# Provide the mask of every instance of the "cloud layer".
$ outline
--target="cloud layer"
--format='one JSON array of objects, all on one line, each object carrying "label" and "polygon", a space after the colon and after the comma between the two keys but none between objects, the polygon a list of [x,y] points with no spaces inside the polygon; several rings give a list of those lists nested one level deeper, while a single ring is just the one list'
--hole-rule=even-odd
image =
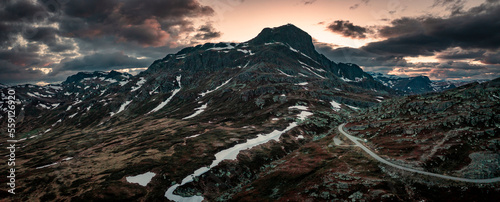
[{"label": "cloud layer", "polygon": [[[393,20],[390,25],[376,27],[375,33],[380,40],[369,43],[359,49],[353,48],[332,48],[329,44],[315,43],[318,50],[335,61],[355,63],[365,67],[365,70],[380,71],[391,73],[415,72],[415,74],[424,74],[436,78],[492,78],[500,76],[500,20],[500,5],[498,0],[489,0],[479,6],[473,7],[468,10],[463,10],[463,0],[437,0],[433,6],[446,6],[451,15],[444,17],[427,16],[413,17],[404,17]],[[368,29],[354,25],[346,21],[338,20],[326,27],[332,31],[353,38],[365,38]],[[408,58],[419,58],[422,57],[435,57],[440,62],[413,61],[409,63]]]},{"label": "cloud layer", "polygon": [[346,37],[355,38],[367,38],[366,34],[370,33],[371,31],[367,28],[361,26],[355,25],[352,23],[348,21],[340,20],[336,20],[328,25],[327,29],[335,33],[341,34],[342,35]]},{"label": "cloud layer", "polygon": [[[143,67],[148,65],[145,61],[137,58],[146,58],[150,61],[162,57],[169,52],[175,51],[189,44],[220,37],[221,33],[208,22],[200,24],[200,20],[214,15],[214,11],[211,7],[202,5],[198,0],[90,0],[80,1],[58,0],[50,1],[10,0],[0,2],[0,63],[2,67],[0,71],[0,81],[6,83],[16,83],[44,81],[58,81],[63,79],[74,71],[82,71],[106,70],[125,67]],[[51,75],[44,73],[43,68],[50,69]]]}]

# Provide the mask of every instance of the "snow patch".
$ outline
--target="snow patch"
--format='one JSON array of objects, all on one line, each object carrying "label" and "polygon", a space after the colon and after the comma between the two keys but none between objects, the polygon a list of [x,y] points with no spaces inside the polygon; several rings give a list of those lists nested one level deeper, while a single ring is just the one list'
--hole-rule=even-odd
[{"label": "snow patch", "polygon": [[290,106],[289,109],[295,109],[304,110],[308,110],[308,107],[306,106]]},{"label": "snow patch", "polygon": [[177,83],[178,81],[179,88],[174,90],[172,93],[172,95],[163,102],[161,103],[155,108],[149,112],[148,113],[148,114],[151,113],[155,112],[161,109],[167,105],[171,100],[181,89],[182,88],[181,83],[181,75],[180,75],[176,77]]},{"label": "snow patch", "polygon": [[198,94],[201,95],[203,97],[208,94],[217,90],[222,87],[228,83],[232,80],[232,78],[228,80],[223,83],[219,86],[218,86],[214,89],[213,90],[209,90],[205,92]]},{"label": "snow patch", "polygon": [[78,112],[75,113],[67,117],[71,118],[75,117],[78,113]]},{"label": "snow patch", "polygon": [[194,138],[199,136],[202,134],[198,134],[194,135],[191,136],[185,138],[187,139]]},{"label": "snow patch", "polygon": [[229,43],[226,43],[226,47],[217,47],[206,49],[209,50],[219,51],[224,50],[230,50],[236,48]]},{"label": "snow patch", "polygon": [[264,45],[268,46],[269,45],[275,45],[273,44],[281,45],[285,46],[285,44],[281,42],[273,42],[271,43],[265,43]]},{"label": "snow patch", "polygon": [[317,68],[315,68],[299,60],[298,61],[301,65],[306,66],[317,71],[322,72],[327,72],[325,70]]},{"label": "snow patch", "polygon": [[126,181],[130,183],[137,183],[142,186],[147,186],[147,185],[152,179],[156,174],[152,172],[146,172],[148,173],[141,174],[139,175],[126,177]]},{"label": "snow patch", "polygon": [[55,90],[62,90],[64,89],[60,86],[49,86],[49,88],[51,88]]},{"label": "snow patch", "polygon": [[243,68],[245,68],[249,65],[250,61],[248,61]]},{"label": "snow patch", "polygon": [[183,118],[183,120],[190,119],[200,114],[207,108],[207,104],[202,105],[201,107],[197,108],[195,108],[196,112],[195,110],[195,113],[194,113],[189,116]]},{"label": "snow patch", "polygon": [[305,77],[309,77],[307,75],[300,73],[298,73],[299,75]]},{"label": "snow patch", "polygon": [[307,106],[290,106],[289,109],[297,109],[301,110],[301,113],[297,115],[299,120],[304,120],[309,116],[313,115],[314,114],[308,111],[305,111],[309,109],[308,108]]},{"label": "snow patch", "polygon": [[145,85],[146,79],[143,78],[145,77],[140,77],[140,79],[136,84],[136,86],[132,87],[131,92],[133,92],[141,88],[144,83]]},{"label": "snow patch", "polygon": [[40,104],[37,105],[39,106],[46,109],[50,109],[52,108],[44,104],[40,103]]},{"label": "snow patch", "polygon": [[298,115],[297,115],[299,120],[303,120],[302,121],[306,119],[308,117],[314,114],[312,113],[307,111],[303,111]]},{"label": "snow patch", "polygon": [[354,81],[344,77],[341,77],[339,78],[346,82],[354,82]]},{"label": "snow patch", "polygon": [[52,127],[53,127],[58,123],[62,122],[62,119],[60,119],[57,121],[53,124],[52,123]]},{"label": "snow patch", "polygon": [[155,93],[157,93],[156,90],[161,86],[157,86],[157,87],[148,93],[151,95]]},{"label": "snow patch", "polygon": [[345,105],[347,106],[354,110],[358,110],[361,108],[352,106],[348,105]]},{"label": "snow patch", "polygon": [[105,80],[103,80],[111,83],[114,83],[119,82],[115,79],[109,78]]},{"label": "snow patch", "polygon": [[303,53],[296,49],[295,49],[289,45],[287,44],[290,50],[293,50],[291,51],[296,52],[307,58],[316,63],[319,64],[318,62],[314,60],[309,56]]},{"label": "snow patch", "polygon": [[49,167],[55,165],[57,165],[59,163],[57,162],[54,163],[42,166],[36,167],[36,169],[39,169]]},{"label": "snow patch", "polygon": [[256,54],[254,53],[252,53],[251,50],[237,49],[237,51],[242,52],[246,54],[249,54],[251,56]]},{"label": "snow patch", "polygon": [[127,84],[128,82],[129,84],[129,80],[125,80],[127,81],[120,81],[119,84],[121,86],[123,86]]},{"label": "snow patch", "polygon": [[341,105],[337,102],[333,100],[330,102],[330,103],[335,111],[338,111],[336,112],[340,111],[341,107]]},{"label": "snow patch", "polygon": [[121,105],[119,109],[116,113],[110,112],[111,117],[114,116],[114,115],[119,113],[125,110],[125,108],[133,101],[127,101]]},{"label": "snow patch", "polygon": [[315,75],[322,79],[326,79],[326,78],[320,75],[311,69],[313,67],[311,67],[307,65],[304,64],[306,63],[302,63],[300,60],[299,63],[303,64],[302,66],[303,68],[309,71]]},{"label": "snow patch", "polygon": [[284,75],[288,77],[295,77],[290,75],[289,75],[283,72],[282,70],[278,69],[277,69],[280,73],[280,74]]},{"label": "snow patch", "polygon": [[68,157],[66,158],[61,160],[61,161],[46,165],[42,166],[36,167],[36,169],[39,169],[48,167],[59,164],[60,163],[64,161],[68,161],[74,158],[72,157]]}]

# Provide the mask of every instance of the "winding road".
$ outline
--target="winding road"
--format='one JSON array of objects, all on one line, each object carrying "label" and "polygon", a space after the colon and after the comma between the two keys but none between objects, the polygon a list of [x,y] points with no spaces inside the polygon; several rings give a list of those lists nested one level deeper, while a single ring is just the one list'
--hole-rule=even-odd
[{"label": "winding road", "polygon": [[403,170],[407,171],[421,174],[440,178],[444,179],[473,183],[493,183],[498,182],[500,181],[500,177],[487,179],[474,179],[462,178],[433,173],[414,169],[397,165],[386,160],[382,158],[376,154],[359,142],[358,143],[359,138],[350,135],[343,130],[343,129],[346,124],[346,123],[343,124],[338,126],[338,130],[345,136],[350,140],[355,143],[355,145],[359,147],[365,151],[367,153],[378,161],[387,165]]}]

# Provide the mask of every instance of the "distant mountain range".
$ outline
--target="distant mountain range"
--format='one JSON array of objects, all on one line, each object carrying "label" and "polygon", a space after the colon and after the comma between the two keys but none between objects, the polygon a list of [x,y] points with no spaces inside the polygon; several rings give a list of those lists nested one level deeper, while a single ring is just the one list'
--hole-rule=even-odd
[{"label": "distant mountain range", "polygon": [[420,94],[432,92],[440,92],[458,87],[464,85],[471,83],[478,82],[484,82],[488,80],[469,80],[465,81],[461,80],[452,80],[436,81],[432,81],[426,76],[406,77],[402,77],[394,75],[388,75],[380,73],[368,72],[374,79],[382,83],[383,85],[400,92],[407,94]]}]

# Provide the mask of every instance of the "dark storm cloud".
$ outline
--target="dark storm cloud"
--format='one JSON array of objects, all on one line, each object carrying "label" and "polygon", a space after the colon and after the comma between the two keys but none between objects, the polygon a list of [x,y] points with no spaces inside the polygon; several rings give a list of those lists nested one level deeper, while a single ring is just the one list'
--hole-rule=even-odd
[{"label": "dark storm cloud", "polygon": [[[21,81],[37,80],[41,78],[48,79],[41,72],[33,69],[44,67],[53,68],[52,75],[67,69],[78,69],[95,68],[95,70],[109,70],[113,68],[132,67],[143,67],[155,59],[163,57],[167,54],[181,49],[184,45],[179,43],[179,40],[188,40],[186,36],[198,35],[197,41],[219,37],[220,33],[210,25],[196,29],[194,25],[194,18],[208,17],[214,15],[214,10],[210,7],[202,5],[198,0],[89,0],[82,1],[64,0],[40,0],[36,1],[24,0],[7,0],[0,2],[0,62],[3,68],[2,77],[16,78]],[[90,58],[98,59],[98,56],[104,56],[103,52],[112,53],[109,60],[102,58],[105,62],[92,61],[99,64],[92,66]],[[139,61],[126,55],[147,56],[149,62]],[[80,54],[89,56],[70,60],[64,60],[59,64],[59,58],[74,58]],[[121,55],[115,53],[121,51],[127,51]],[[126,66],[123,62],[129,62]]]},{"label": "dark storm cloud", "polygon": [[[404,56],[419,56],[424,55],[428,56],[451,47],[459,47],[463,49],[471,49],[475,48],[479,49],[496,50],[500,47],[500,8],[500,4],[491,5],[487,8],[482,6],[473,8],[465,14],[446,18],[436,18],[432,17],[422,18],[404,18],[393,21],[391,25],[380,29],[379,34],[383,37],[390,37],[382,41],[371,43],[361,48],[364,50],[375,53]],[[480,11],[475,11],[480,7]]]},{"label": "dark storm cloud", "polygon": [[348,21],[341,20],[337,20],[328,25],[327,29],[332,32],[341,34],[344,36],[352,38],[366,38],[366,34],[370,32],[371,31],[367,28],[356,25]]},{"label": "dark storm cloud", "polygon": [[34,80],[34,78],[42,78],[44,75],[41,71],[29,69],[24,69],[17,65],[13,64],[8,61],[0,59],[0,83],[6,84],[13,83],[25,82],[29,82]]},{"label": "dark storm cloud", "polygon": [[5,0],[7,1],[2,1],[0,8],[3,12],[0,12],[0,17],[1,21],[6,22],[19,22],[24,20],[25,21],[32,21],[37,18],[37,15],[41,13],[46,13],[45,9],[41,6],[36,4],[32,4],[31,2],[27,1],[11,1]]},{"label": "dark storm cloud", "polygon": [[[500,63],[500,52],[495,52],[497,53],[489,53],[485,54],[482,60],[481,61],[486,64],[494,64],[499,65]],[[500,67],[497,68],[500,69]]]},{"label": "dark storm cloud", "polygon": [[448,8],[446,9],[449,10],[450,10],[452,15],[460,14],[463,11],[464,5],[466,1],[464,0],[435,0],[433,5],[431,6],[434,7],[440,6]]},{"label": "dark storm cloud", "polygon": [[408,64],[406,60],[402,57],[382,55],[377,54],[354,48],[345,47],[339,48],[334,48],[327,44],[315,42],[315,46],[317,51],[329,58],[335,62],[352,63],[357,64],[361,66],[367,67],[394,66],[407,66]]},{"label": "dark storm cloud", "polygon": [[483,57],[486,52],[486,50],[465,50],[458,48],[454,48],[452,49],[448,49],[437,54],[436,55],[437,58],[444,59],[448,59],[452,60],[457,59],[475,59]]},{"label": "dark storm cloud", "polygon": [[56,40],[56,36],[58,32],[57,29],[50,27],[41,27],[37,28],[34,28],[34,34],[31,36],[29,38],[30,41],[37,41],[46,44],[55,44]]},{"label": "dark storm cloud", "polygon": [[12,49],[8,50],[0,50],[0,60],[4,60],[10,63],[21,66],[26,67],[32,65],[36,65],[41,63],[47,58],[45,58],[37,53],[40,51],[40,46],[35,44],[30,44],[22,48],[16,47]]},{"label": "dark storm cloud", "polygon": [[420,19],[416,18],[412,18],[405,17],[398,19],[392,21],[390,26],[386,26],[382,27],[378,30],[378,34],[382,37],[390,38],[392,37],[396,37],[409,34],[421,33],[424,29]]},{"label": "dark storm cloud", "polygon": [[452,40],[448,38],[442,38],[434,36],[429,36],[422,34],[417,34],[413,35],[407,35],[398,37],[390,38],[386,40],[378,42],[372,42],[360,49],[373,53],[384,55],[411,56],[415,57],[418,56],[432,56],[435,52],[445,50],[453,44]]},{"label": "dark storm cloud", "polygon": [[490,65],[476,65],[465,62],[456,62],[450,61],[448,62],[442,63],[438,65],[430,71],[429,75],[434,77],[449,78],[463,78],[478,77],[476,76],[482,77],[486,75],[491,75],[494,79],[500,75],[500,68]]},{"label": "dark storm cloud", "polygon": [[211,24],[207,24],[202,26],[197,30],[198,32],[195,36],[194,38],[197,39],[201,40],[205,40],[217,38],[221,36],[221,32],[215,30]]},{"label": "dark storm cloud", "polygon": [[168,45],[168,41],[175,39],[181,33],[194,31],[192,23],[188,18],[194,17],[209,16],[214,14],[214,10],[210,7],[201,5],[197,0],[173,0],[169,1],[155,0],[131,0],[120,2],[116,0],[91,0],[87,1],[72,1],[64,6],[65,13],[71,18],[62,21],[62,28],[66,31],[68,36],[73,36],[82,38],[86,37],[91,38],[106,36],[113,36],[120,42],[132,42],[144,47],[151,46],[161,46]]},{"label": "dark storm cloud", "polygon": [[85,71],[104,70],[121,69],[137,67],[144,67],[148,66],[152,62],[149,60],[139,59],[128,56],[123,53],[117,52],[108,54],[98,53],[92,55],[88,55],[83,57],[63,62],[61,67],[60,67],[59,71],[65,71],[69,70],[76,71]]},{"label": "dark storm cloud", "polygon": [[462,71],[463,70],[477,70],[486,69],[486,66],[483,66],[470,64],[466,62],[459,62],[449,61],[440,64],[436,66],[436,68],[441,69],[449,69]]},{"label": "dark storm cloud", "polygon": [[214,10],[210,7],[206,6],[202,6],[198,1],[194,0],[171,0],[167,1],[161,0],[130,0],[126,1],[120,9],[119,13],[123,15],[129,22],[134,23],[141,22],[154,16],[158,18],[164,19],[168,18],[191,17],[210,15],[214,13]]}]

